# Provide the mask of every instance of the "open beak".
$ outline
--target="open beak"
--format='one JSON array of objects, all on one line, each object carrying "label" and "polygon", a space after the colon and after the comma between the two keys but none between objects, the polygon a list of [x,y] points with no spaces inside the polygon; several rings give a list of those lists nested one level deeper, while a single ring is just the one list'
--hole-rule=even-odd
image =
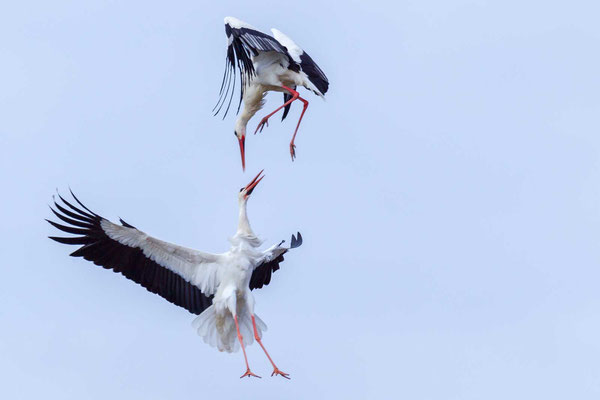
[{"label": "open beak", "polygon": [[238,139],[239,141],[240,150],[242,165],[243,171],[245,171],[245,135],[242,136],[242,137]]},{"label": "open beak", "polygon": [[264,176],[265,175],[261,176],[264,170],[261,170],[253,180],[245,187],[246,193],[245,197],[247,198],[252,193],[254,189],[258,184],[264,177]]}]

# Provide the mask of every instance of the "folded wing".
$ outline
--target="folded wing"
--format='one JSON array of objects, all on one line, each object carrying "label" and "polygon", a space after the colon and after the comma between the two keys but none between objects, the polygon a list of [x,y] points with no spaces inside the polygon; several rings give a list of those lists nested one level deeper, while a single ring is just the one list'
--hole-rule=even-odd
[{"label": "folded wing", "polygon": [[199,314],[212,304],[212,297],[220,280],[219,275],[220,255],[206,253],[165,242],[152,237],[121,220],[121,225],[115,224],[96,214],[86,207],[72,194],[80,208],[67,201],[59,195],[62,205],[55,201],[56,210],[51,207],[52,212],[67,225],[60,224],[52,221],[47,221],[61,231],[77,235],[70,237],[49,237],[60,243],[82,246],[70,255],[80,257],[106,268],[118,272],[168,301],[184,308],[194,314]]},{"label": "folded wing", "polygon": [[226,17],[224,21],[228,44],[225,71],[219,95],[219,101],[213,110],[216,116],[220,111],[229,97],[229,101],[223,118],[226,116],[230,106],[235,88],[236,74],[238,70],[240,74],[240,101],[238,107],[238,112],[242,100],[244,87],[246,83],[255,73],[252,57],[256,56],[261,52],[269,52],[273,51],[285,55],[292,62],[287,50],[274,38],[260,31],[248,24],[233,17]]},{"label": "folded wing", "polygon": [[328,79],[321,69],[311,57],[290,38],[277,29],[273,28],[271,30],[275,39],[282,45],[285,47],[289,55],[295,63],[299,64],[301,72],[305,74],[310,84],[310,90],[320,96],[322,96],[328,91],[329,83]]}]

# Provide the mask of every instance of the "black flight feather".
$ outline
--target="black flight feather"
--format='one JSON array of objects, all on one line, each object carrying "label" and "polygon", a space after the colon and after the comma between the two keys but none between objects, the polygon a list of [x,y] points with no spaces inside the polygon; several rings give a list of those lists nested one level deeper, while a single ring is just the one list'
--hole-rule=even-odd
[{"label": "black flight feather", "polygon": [[[272,273],[280,269],[279,264],[284,261],[283,253],[284,255],[289,249],[286,249],[281,255],[270,261],[261,264],[255,268],[251,276],[249,286],[251,290],[261,288],[265,285],[267,285],[271,282]],[[290,249],[298,247],[302,244],[302,237],[298,231],[297,238],[293,235],[292,236]]]},{"label": "black flight feather", "polygon": [[[141,285],[151,292],[159,295],[172,303],[184,308],[193,314],[199,314],[212,304],[212,296],[206,296],[196,287],[177,274],[146,257],[141,249],[124,245],[110,238],[102,228],[103,218],[90,210],[73,195],[74,199],[85,211],[68,202],[59,195],[59,197],[72,212],[55,202],[56,207],[63,215],[56,211],[52,210],[62,221],[71,225],[67,226],[48,220],[50,224],[62,231],[79,235],[74,237],[61,237],[51,236],[50,239],[60,243],[71,245],[83,245],[70,255],[77,257],[81,257],[107,269],[111,269],[115,272],[119,272],[127,278]],[[131,229],[135,228],[121,219],[122,225]]]}]

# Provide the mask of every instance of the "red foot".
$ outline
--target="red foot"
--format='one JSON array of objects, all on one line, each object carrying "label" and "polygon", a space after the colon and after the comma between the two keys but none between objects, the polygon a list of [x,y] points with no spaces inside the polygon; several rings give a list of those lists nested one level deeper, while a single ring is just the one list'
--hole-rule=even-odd
[{"label": "red foot", "polygon": [[251,372],[249,368],[248,368],[246,372],[239,378],[242,378],[247,376],[249,377],[253,376],[254,377],[261,378],[261,377]]},{"label": "red foot", "polygon": [[265,126],[268,127],[268,116],[265,116],[260,122],[257,127],[254,133],[255,135],[258,131],[259,133],[259,128],[261,133],[262,131]]},{"label": "red foot", "polygon": [[290,152],[292,161],[294,161],[295,157],[296,157],[295,148],[296,146],[292,143],[290,143]]},{"label": "red foot", "polygon": [[281,371],[276,367],[275,367],[271,376],[278,375],[283,377],[289,380],[289,374],[285,373]]}]

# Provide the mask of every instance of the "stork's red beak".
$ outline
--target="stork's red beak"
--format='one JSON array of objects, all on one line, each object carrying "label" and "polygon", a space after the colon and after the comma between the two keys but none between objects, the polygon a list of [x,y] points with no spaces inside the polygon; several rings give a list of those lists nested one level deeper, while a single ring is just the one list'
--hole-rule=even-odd
[{"label": "stork's red beak", "polygon": [[245,171],[245,135],[242,135],[241,138],[237,139],[239,140],[240,151],[242,164],[243,171]]},{"label": "stork's red beak", "polygon": [[258,184],[264,177],[264,176],[265,175],[261,176],[264,170],[263,168],[257,175],[245,188],[246,192],[246,198],[251,194],[254,189]]}]

